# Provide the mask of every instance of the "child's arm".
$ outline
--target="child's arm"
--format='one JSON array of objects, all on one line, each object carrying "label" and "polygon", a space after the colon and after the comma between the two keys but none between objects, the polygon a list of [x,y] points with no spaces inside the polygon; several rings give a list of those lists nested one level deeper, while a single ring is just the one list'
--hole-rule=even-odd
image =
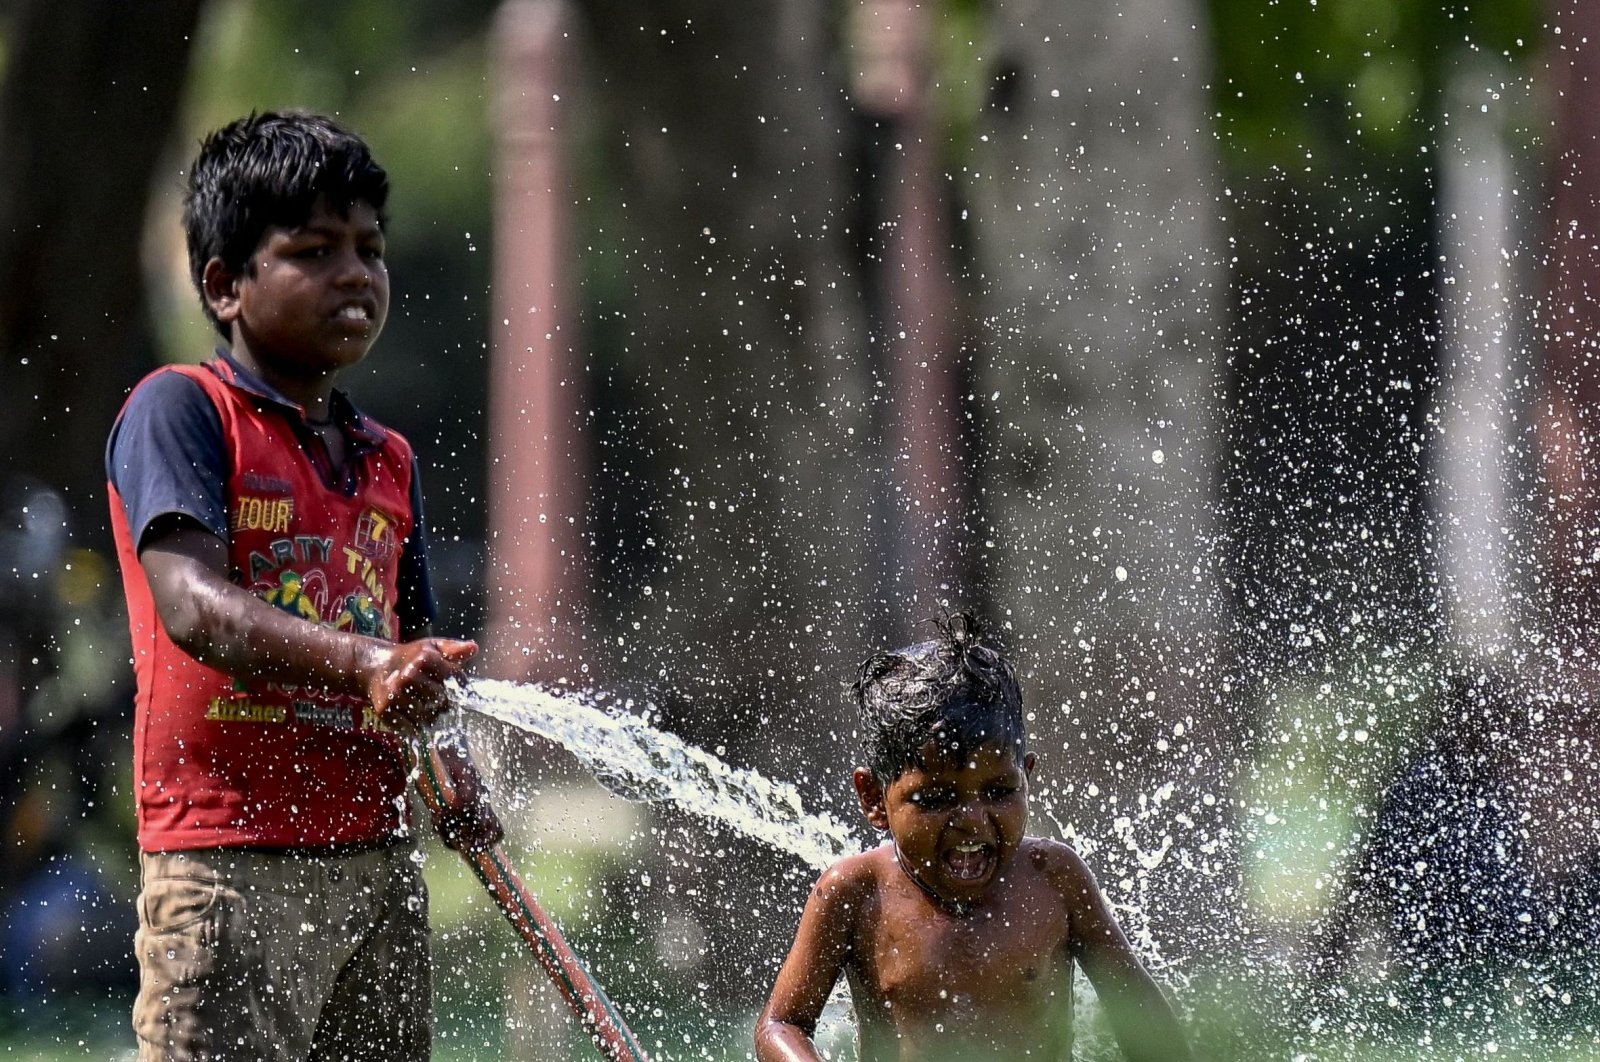
[{"label": "child's arm", "polygon": [[162,624],[174,642],[201,662],[234,676],[269,676],[279,681],[368,697],[380,718],[397,729],[415,731],[433,720],[447,704],[446,682],[477,649],[474,642],[432,638],[396,643],[336,630],[288,614],[228,580],[227,545],[196,523],[182,521],[144,543],[140,556]]},{"label": "child's arm", "polygon": [[1124,1056],[1132,1062],[1155,1062],[1159,1060],[1188,1060],[1193,1058],[1180,1024],[1168,1000],[1140,962],[1107,903],[1090,869],[1070,847],[1052,845],[1051,866],[1071,912],[1073,953],[1094,987]]},{"label": "child's arm", "polygon": [[755,1031],[756,1058],[761,1062],[821,1062],[821,1057],[811,1039],[824,1006],[848,958],[863,894],[861,857],[851,857],[822,874],[806,904],[792,945]]}]

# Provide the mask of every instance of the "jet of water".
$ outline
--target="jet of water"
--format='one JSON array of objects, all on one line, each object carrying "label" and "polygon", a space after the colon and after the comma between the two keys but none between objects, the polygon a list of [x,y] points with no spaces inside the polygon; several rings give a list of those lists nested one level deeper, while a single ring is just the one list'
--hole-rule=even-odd
[{"label": "jet of water", "polygon": [[821,870],[861,847],[847,826],[825,813],[807,813],[794,786],[768,778],[757,771],[739,769],[624,710],[610,711],[582,693],[552,690],[538,685],[478,678],[468,681],[458,699],[462,707],[565,747],[610,791],[631,800],[668,801],[693,814],[715,821],[795,856]]}]

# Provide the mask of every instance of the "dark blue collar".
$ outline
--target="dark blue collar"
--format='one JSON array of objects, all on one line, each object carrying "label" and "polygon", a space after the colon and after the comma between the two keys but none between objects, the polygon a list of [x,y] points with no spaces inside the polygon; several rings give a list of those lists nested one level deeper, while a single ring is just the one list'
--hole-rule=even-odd
[{"label": "dark blue collar", "polygon": [[[263,381],[247,369],[223,346],[215,350],[218,359],[208,364],[225,382],[238,389],[281,408],[304,424],[308,424],[303,407]],[[374,449],[381,446],[387,438],[386,430],[357,408],[344,391],[334,388],[330,402],[331,419],[360,450]]]}]

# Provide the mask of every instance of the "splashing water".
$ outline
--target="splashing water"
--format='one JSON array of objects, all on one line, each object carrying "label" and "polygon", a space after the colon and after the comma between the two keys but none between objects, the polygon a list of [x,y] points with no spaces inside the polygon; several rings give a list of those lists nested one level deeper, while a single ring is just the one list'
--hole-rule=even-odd
[{"label": "splashing water", "polygon": [[472,679],[458,701],[462,707],[564,746],[610,791],[631,800],[668,801],[689,812],[723,824],[823,869],[861,847],[849,829],[831,815],[806,813],[796,788],[755,771],[736,769],[715,756],[624,711],[608,711],[583,694],[500,680]]},{"label": "splashing water", "polygon": [[[469,680],[456,701],[462,708],[562,745],[609,791],[631,801],[665,801],[789,853],[820,871],[862,847],[848,827],[827,813],[806,813],[796,788],[755,771],[739,769],[628,712],[631,703],[608,709],[597,694],[550,689],[536,685],[480,678]],[[830,1057],[853,1057],[854,1013],[847,982],[839,979],[812,1035],[816,1043],[829,1045]],[[1078,1044],[1088,1058],[1115,1057],[1115,1047],[1108,1028],[1098,1019],[1099,1001],[1091,985],[1079,977],[1073,984],[1074,1010],[1079,1017]],[[1142,904],[1118,903],[1118,912],[1135,937],[1146,962],[1174,977],[1156,948]],[[1056,822],[1066,836],[1075,838],[1075,831]]]}]

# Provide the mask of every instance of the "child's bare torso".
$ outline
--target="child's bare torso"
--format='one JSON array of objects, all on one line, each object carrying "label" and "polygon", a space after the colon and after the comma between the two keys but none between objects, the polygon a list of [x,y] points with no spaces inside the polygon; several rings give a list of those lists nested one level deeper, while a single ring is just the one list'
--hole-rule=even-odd
[{"label": "child's bare torso", "polygon": [[847,969],[859,1025],[862,1062],[926,1062],[975,1059],[1069,1060],[1073,1028],[1071,922],[1068,904],[1050,871],[1053,843],[1030,838],[1023,843],[1000,880],[964,915],[941,907],[898,867],[891,845],[867,854],[868,866]]}]

